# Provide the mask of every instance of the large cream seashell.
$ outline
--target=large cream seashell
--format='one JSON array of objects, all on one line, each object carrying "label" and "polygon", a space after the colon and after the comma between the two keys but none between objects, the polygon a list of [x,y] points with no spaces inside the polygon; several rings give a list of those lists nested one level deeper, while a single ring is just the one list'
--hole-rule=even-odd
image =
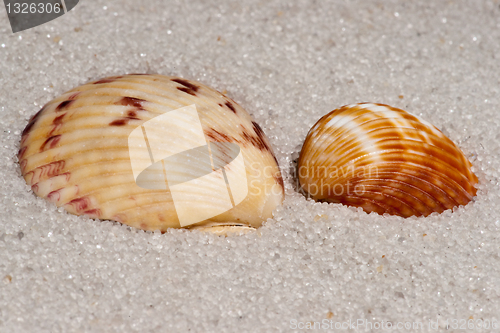
[{"label": "large cream seashell", "polygon": [[272,210],[283,201],[284,194],[283,183],[279,168],[267,138],[258,124],[254,122],[248,113],[232,100],[215,90],[193,81],[160,75],[125,75],[106,78],[80,86],[47,103],[31,120],[23,132],[18,156],[23,177],[36,194],[49,200],[73,214],[85,214],[95,218],[115,220],[140,229],[164,231],[168,228],[189,227],[212,230],[222,234],[228,227],[240,230],[259,227],[266,219],[272,217]]},{"label": "large cream seashell", "polygon": [[322,117],[309,132],[301,151],[298,163],[298,171],[301,188],[315,200],[349,205],[362,208],[367,212],[387,213],[404,217],[415,216],[426,216],[434,212],[440,212],[461,205],[466,205],[476,194],[477,178],[471,170],[471,164],[457,146],[433,125],[403,110],[381,104],[361,103],[341,107]]}]

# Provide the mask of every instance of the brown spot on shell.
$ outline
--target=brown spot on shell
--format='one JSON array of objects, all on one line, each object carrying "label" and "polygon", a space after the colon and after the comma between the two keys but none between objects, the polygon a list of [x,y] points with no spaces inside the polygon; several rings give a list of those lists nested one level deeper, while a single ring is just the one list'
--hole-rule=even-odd
[{"label": "brown spot on shell", "polygon": [[54,133],[55,132],[59,130],[62,126],[62,124],[57,124],[56,126],[55,124],[49,133],[49,135],[53,135]]},{"label": "brown spot on shell", "polygon": [[277,172],[273,177],[278,184],[284,189],[284,184],[283,179],[280,172]]},{"label": "brown spot on shell", "polygon": [[33,192],[37,195],[38,195],[38,189],[39,191],[38,184],[39,183],[32,185],[31,188]]},{"label": "brown spot on shell", "polygon": [[48,149],[54,148],[60,140],[61,139],[61,135],[54,135],[45,140],[45,142],[41,145],[40,150],[41,151],[43,151],[47,149],[47,145],[48,147]]},{"label": "brown spot on shell", "polygon": [[60,199],[60,191],[63,189],[59,189],[51,192],[47,195],[47,199],[55,203],[59,201]]},{"label": "brown spot on shell", "polygon": [[29,122],[27,126],[24,129],[22,133],[22,137],[25,137],[31,130],[35,123],[36,122]]},{"label": "brown spot on shell", "polygon": [[273,177],[278,184],[282,187],[284,194],[284,182],[280,171],[279,170],[279,164],[277,159],[275,155],[273,154],[272,153],[273,158],[275,161],[278,168],[278,172],[277,173],[273,175]]},{"label": "brown spot on shell", "polygon": [[259,137],[260,138],[264,141],[265,135],[261,127],[254,121],[252,121],[253,127],[254,130]]},{"label": "brown spot on shell", "polygon": [[23,159],[20,163],[21,172],[24,174],[25,169],[27,164],[27,160],[25,159]]},{"label": "brown spot on shell", "polygon": [[111,126],[123,126],[127,124],[131,120],[141,120],[137,115],[137,111],[145,110],[141,107],[145,101],[145,100],[137,98],[131,97],[124,97],[114,104],[118,105],[129,106],[135,109],[127,111],[127,117],[117,119],[108,124]]},{"label": "brown spot on shell", "polygon": [[68,97],[68,100],[72,100],[76,98],[80,93],[81,92],[76,92],[74,93]]},{"label": "brown spot on shell", "polygon": [[83,214],[87,215],[92,218],[99,218],[102,214],[101,210],[99,209],[91,209],[83,212]]},{"label": "brown spot on shell", "polygon": [[29,120],[30,123],[36,121],[38,117],[39,117],[46,107],[46,105],[44,105],[36,114],[32,116]]},{"label": "brown spot on shell", "polygon": [[66,180],[67,183],[69,181],[71,177],[71,173],[70,172],[66,172],[66,173],[61,174],[61,176],[65,176]]},{"label": "brown spot on shell", "polygon": [[27,125],[23,131],[22,133],[22,137],[26,136],[30,132],[32,128],[35,124],[37,120],[40,116],[43,111],[45,110],[46,106],[43,106],[36,114],[31,117]]},{"label": "brown spot on shell", "polygon": [[124,97],[119,101],[114,104],[119,105],[130,106],[138,108],[142,108],[142,105],[145,100],[137,98],[131,97]]},{"label": "brown spot on shell", "polygon": [[129,120],[126,118],[123,118],[115,120],[108,124],[111,126],[123,126],[127,124]]},{"label": "brown spot on shell", "polygon": [[126,214],[118,213],[120,214],[117,214],[111,217],[111,221],[112,220],[116,221],[120,223],[125,223],[127,221],[126,216]]},{"label": "brown spot on shell", "polygon": [[216,150],[217,148],[218,153],[214,154],[214,151],[212,147],[212,156],[214,160],[214,164],[219,165],[223,165],[226,170],[227,171],[231,169],[229,164],[234,160],[235,156],[231,154],[230,149],[231,151],[231,144],[226,144],[226,142],[221,143],[223,144],[218,144]]},{"label": "brown spot on shell", "polygon": [[111,78],[105,78],[98,81],[94,82],[94,84],[101,84],[114,82],[115,80],[119,78],[120,77],[115,77]]},{"label": "brown spot on shell", "polygon": [[191,95],[195,96],[197,94],[194,91],[187,88],[181,87],[177,87],[178,90],[182,91]]},{"label": "brown spot on shell", "polygon": [[179,78],[174,78],[176,79],[172,79],[172,81],[180,84],[185,87],[177,87],[178,90],[182,91],[191,95],[195,96],[199,88],[200,87],[186,80]]},{"label": "brown spot on shell", "polygon": [[54,132],[58,130],[62,127],[62,118],[67,114],[65,113],[61,115],[54,118],[53,123],[53,127],[49,133],[49,135],[53,135]]},{"label": "brown spot on shell", "polygon": [[[59,160],[54,162],[41,166],[27,173],[25,177],[28,181],[31,177],[31,181],[28,182],[28,185],[32,185],[38,183],[40,180],[49,178],[58,175],[64,169],[65,165],[65,160]],[[25,159],[21,164],[26,163]]]},{"label": "brown spot on shell", "polygon": [[67,204],[67,205],[71,205],[77,213],[81,213],[87,210],[87,207],[88,209],[90,205],[90,201],[88,197],[82,197],[73,200],[68,203]]},{"label": "brown spot on shell", "polygon": [[22,159],[23,156],[27,148],[27,146],[24,147],[20,149],[19,148],[18,154],[18,156],[17,154],[19,160]]},{"label": "brown spot on shell", "polygon": [[123,126],[127,124],[131,120],[140,120],[140,118],[134,117],[127,117],[123,118],[117,119],[108,124],[111,126]]},{"label": "brown spot on shell", "polygon": [[68,108],[71,104],[75,102],[75,100],[65,100],[58,105],[55,110],[57,112],[59,112]]},{"label": "brown spot on shell", "polygon": [[60,115],[55,118],[54,117],[53,123],[54,125],[61,124],[62,122],[62,118],[65,118],[63,117],[67,114],[65,113]]},{"label": "brown spot on shell", "polygon": [[275,155],[273,153],[273,157],[277,165],[279,166],[278,160],[277,159]]},{"label": "brown spot on shell", "polygon": [[209,138],[214,142],[230,142],[235,141],[227,135],[216,130],[211,128],[210,131],[205,131],[205,135]]},{"label": "brown spot on shell", "polygon": [[241,126],[243,130],[242,135],[245,142],[249,142],[250,143],[257,148],[262,151],[266,151],[266,150],[271,152],[271,150],[265,138],[264,133],[258,124],[254,122],[252,122],[254,131],[255,131],[256,135],[254,135],[250,134],[248,130],[243,126]]},{"label": "brown spot on shell", "polygon": [[236,111],[234,107],[230,101],[227,101],[225,104],[232,112],[236,114]]}]

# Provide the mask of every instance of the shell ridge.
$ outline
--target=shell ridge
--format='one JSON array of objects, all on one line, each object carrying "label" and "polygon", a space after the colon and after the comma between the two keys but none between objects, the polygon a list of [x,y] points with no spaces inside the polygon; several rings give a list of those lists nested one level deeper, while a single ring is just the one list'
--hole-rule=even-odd
[{"label": "shell ridge", "polygon": [[[413,207],[411,203],[399,197],[392,194],[399,191],[397,189],[386,186],[375,186],[365,185],[364,193],[372,194],[376,196],[381,195],[385,197],[389,202],[387,203],[389,207],[395,211],[398,211],[397,206],[392,205],[391,202],[395,202],[399,203],[399,207],[402,206],[413,213],[408,216],[415,215],[419,216],[422,213],[417,209]],[[416,198],[413,198],[422,204],[424,203]],[[380,190],[382,189],[387,189],[388,192]]]}]

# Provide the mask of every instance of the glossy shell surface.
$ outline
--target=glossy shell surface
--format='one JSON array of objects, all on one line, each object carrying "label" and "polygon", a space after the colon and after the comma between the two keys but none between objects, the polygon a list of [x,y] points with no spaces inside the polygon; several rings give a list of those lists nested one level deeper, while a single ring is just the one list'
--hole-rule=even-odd
[{"label": "glossy shell surface", "polygon": [[[279,168],[268,140],[261,128],[241,106],[219,92],[197,82],[175,77],[133,74],[106,78],[80,86],[65,93],[49,102],[31,119],[23,132],[18,157],[23,177],[36,194],[77,215],[85,214],[95,218],[113,220],[145,230],[162,230],[186,226],[180,223],[168,183],[166,189],[149,189],[137,185],[132,167],[129,137],[133,131],[154,118],[174,110],[195,106],[202,129],[202,134],[208,145],[215,143],[233,143],[239,147],[244,163],[248,193],[242,201],[223,213],[187,226],[197,228],[214,228],[219,231],[226,226],[236,226],[240,228],[255,228],[272,215],[273,208],[281,204],[284,196],[283,183]],[[192,215],[224,204],[217,193],[208,188],[200,192],[191,208]],[[186,132],[159,132],[173,142],[168,148],[176,151],[189,150],[194,132],[186,124]],[[186,175],[195,174],[198,167],[204,163],[192,158],[183,165],[176,166]]]},{"label": "glossy shell surface", "polygon": [[414,216],[427,216],[434,212],[440,212],[461,205],[466,205],[476,194],[477,178],[471,170],[471,164],[458,147],[438,129],[426,121],[403,110],[381,104],[361,103],[341,107],[322,117],[313,127],[308,134],[301,151],[298,163],[298,175],[301,188],[307,195],[318,201],[337,203],[363,208],[367,212],[386,213],[405,217]]}]

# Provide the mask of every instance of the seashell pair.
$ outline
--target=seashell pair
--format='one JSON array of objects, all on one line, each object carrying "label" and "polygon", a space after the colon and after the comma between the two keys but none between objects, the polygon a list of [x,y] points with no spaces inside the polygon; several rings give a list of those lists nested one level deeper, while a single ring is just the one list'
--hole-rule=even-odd
[{"label": "seashell pair", "polygon": [[[23,132],[18,157],[23,177],[35,193],[74,214],[112,220],[145,230],[162,230],[183,227],[207,230],[220,234],[259,227],[284,200],[284,186],[278,164],[268,140],[261,128],[239,105],[219,92],[196,82],[169,76],[132,74],[106,78],[77,87],[52,100],[31,118]],[[427,215],[468,203],[476,193],[477,178],[470,169],[471,165],[460,150],[434,126],[402,110],[379,104],[362,103],[342,107],[321,118],[308,134],[300,155],[298,166],[300,187],[315,200],[361,207],[367,212],[388,213],[402,216]]]},{"label": "seashell pair", "polygon": [[298,163],[298,175],[301,188],[309,196],[319,201],[338,203],[361,208],[366,212],[386,213],[403,217],[416,216],[427,216],[434,212],[439,213],[460,205],[466,205],[476,194],[477,178],[471,170],[471,164],[457,146],[433,125],[405,111],[383,104],[361,103],[344,106],[331,112],[320,119],[309,132],[302,148]]},{"label": "seashell pair", "polygon": [[284,198],[283,182],[276,158],[263,131],[247,112],[231,99],[213,89],[193,81],[160,75],[125,75],[106,78],[77,87],[47,103],[29,122],[23,132],[18,156],[23,177],[37,195],[65,208],[68,212],[79,215],[84,214],[94,218],[114,220],[140,229],[165,231],[169,228],[183,227],[209,229],[217,233],[258,227],[267,219],[272,217],[272,211]]}]

